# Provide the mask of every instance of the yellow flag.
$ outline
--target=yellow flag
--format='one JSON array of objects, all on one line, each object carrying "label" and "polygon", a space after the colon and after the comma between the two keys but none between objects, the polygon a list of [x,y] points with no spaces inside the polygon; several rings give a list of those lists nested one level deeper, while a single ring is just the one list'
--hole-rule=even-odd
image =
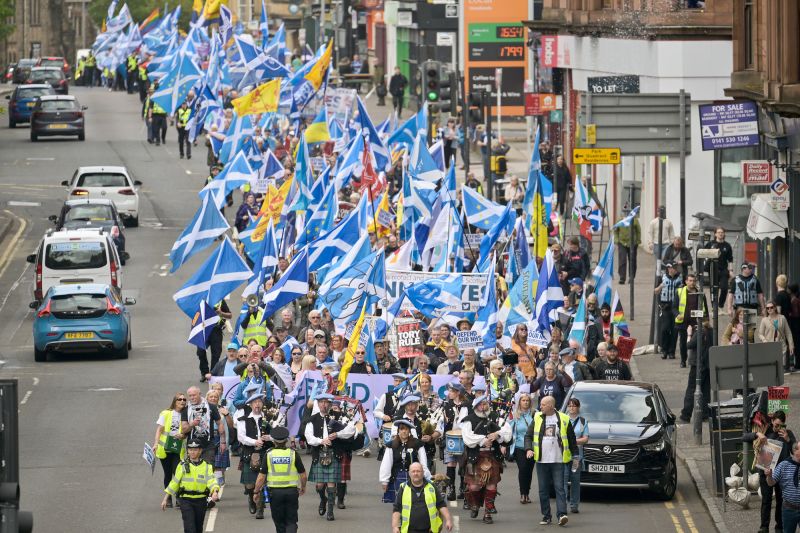
[{"label": "yellow flag", "polygon": [[539,258],[544,258],[548,248],[549,240],[548,223],[546,215],[546,210],[541,193],[538,189],[534,196],[533,207],[534,205],[531,230],[534,240],[534,246],[535,256]]},{"label": "yellow flag", "polygon": [[354,356],[359,346],[361,334],[364,322],[367,303],[365,298],[359,317],[351,334],[340,371],[338,385],[338,390],[344,390],[349,372],[354,360]]},{"label": "yellow flag", "polygon": [[281,78],[276,78],[255,88],[248,94],[239,98],[232,100],[232,104],[238,116],[277,111],[279,100]]},{"label": "yellow flag", "polygon": [[272,185],[269,186],[267,193],[264,198],[261,208],[258,214],[258,221],[253,231],[251,238],[252,241],[259,241],[263,239],[268,227],[270,219],[275,225],[279,222],[282,209],[291,188],[292,179],[288,179],[279,189]]},{"label": "yellow flag", "polygon": [[315,89],[319,89],[325,78],[332,56],[332,40],[330,40],[325,51],[315,63],[314,65],[304,77],[312,84]]},{"label": "yellow flag", "polygon": [[204,9],[203,0],[193,0],[193,3],[192,12],[196,14],[198,17],[203,13]]},{"label": "yellow flag", "polygon": [[[228,6],[228,0],[206,0],[205,8],[203,12],[205,20],[211,20],[220,17],[220,6],[224,4],[224,5]],[[195,6],[199,1],[201,0],[195,0]]]},{"label": "yellow flag", "polygon": [[[376,217],[378,225],[377,232],[378,237],[387,237],[391,232],[390,227],[384,225],[381,221],[381,213],[385,213],[391,215],[389,204],[388,192],[384,192],[381,200],[376,211]],[[368,227],[368,232],[375,233],[376,231],[374,219],[370,219]]]}]

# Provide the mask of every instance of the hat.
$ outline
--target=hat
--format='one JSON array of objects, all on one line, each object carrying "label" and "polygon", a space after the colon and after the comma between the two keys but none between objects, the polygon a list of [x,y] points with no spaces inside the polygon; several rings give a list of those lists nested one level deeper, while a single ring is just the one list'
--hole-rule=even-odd
[{"label": "hat", "polygon": [[569,280],[569,284],[572,285],[576,285],[583,286],[583,280],[579,277],[574,277]]},{"label": "hat", "polygon": [[248,404],[258,399],[262,399],[262,401],[265,397],[265,395],[264,394],[259,392],[251,395],[247,398],[246,403]]},{"label": "hat", "polygon": [[237,343],[233,342],[231,342],[227,345],[227,349],[230,350],[238,350],[239,347]]},{"label": "hat", "polygon": [[664,261],[664,267],[667,268],[675,268],[675,267],[674,263],[670,261],[666,261],[665,263]]},{"label": "hat", "polygon": [[559,353],[559,356],[563,357],[566,356],[575,356],[575,350],[572,348],[563,348]]},{"label": "hat", "polygon": [[398,402],[398,407],[402,407],[412,402],[418,402],[421,400],[420,397],[412,394],[413,395],[408,395],[401,399],[399,403]]},{"label": "hat", "polygon": [[752,269],[753,267],[754,266],[750,263],[746,261],[742,263],[740,269],[748,268]]},{"label": "hat", "polygon": [[263,389],[263,384],[251,381],[245,388],[243,392],[247,398],[248,397],[255,393],[259,392]]},{"label": "hat", "polygon": [[392,373],[392,378],[395,379],[405,380],[406,379],[406,375],[403,373],[394,373],[393,375]]},{"label": "hat", "polygon": [[472,322],[466,318],[461,318],[463,319],[458,320],[456,324],[456,327],[460,327],[461,323],[466,322],[470,327],[472,326]]},{"label": "hat", "polygon": [[458,392],[462,394],[466,392],[465,388],[459,383],[453,382],[451,382],[447,384],[447,388]]},{"label": "hat", "polygon": [[487,390],[485,385],[474,385],[472,389],[472,392],[486,392],[486,390]]},{"label": "hat", "polygon": [[333,401],[334,400],[334,396],[330,394],[326,393],[324,393],[317,396],[316,399],[319,401],[325,400],[329,401]]},{"label": "hat", "polygon": [[414,428],[414,424],[410,421],[405,419],[399,419],[394,421],[394,425],[398,427],[398,428],[402,426],[406,427],[410,429]]},{"label": "hat", "polygon": [[476,398],[475,398],[472,403],[473,408],[478,406],[480,403],[489,401],[489,398],[486,396],[480,396]]},{"label": "hat", "polygon": [[187,448],[190,449],[199,449],[203,447],[202,444],[199,439],[195,438],[192,438],[188,440],[187,444]]},{"label": "hat", "polygon": [[288,440],[290,434],[288,429],[286,427],[278,426],[273,428],[270,432],[270,436],[273,441],[284,441]]},{"label": "hat", "polygon": [[324,331],[322,330],[315,330],[314,332],[314,336],[316,337],[318,336],[325,337],[326,335]]},{"label": "hat", "polygon": [[274,328],[275,333],[276,332],[283,332],[287,331],[287,329],[286,327],[282,325],[279,325]]}]

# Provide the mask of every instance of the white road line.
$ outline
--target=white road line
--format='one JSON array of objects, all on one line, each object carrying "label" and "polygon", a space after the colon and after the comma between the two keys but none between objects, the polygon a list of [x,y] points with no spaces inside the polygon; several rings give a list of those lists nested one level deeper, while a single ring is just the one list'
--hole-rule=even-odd
[{"label": "white road line", "polygon": [[12,254],[15,252],[21,236],[27,226],[27,222],[24,218],[18,217],[11,212],[7,210],[5,212],[16,218],[20,221],[20,226],[12,238],[6,250],[0,258],[0,265],[2,265],[2,269],[0,269],[0,279],[3,276],[8,266],[11,262],[10,259]]},{"label": "white road line", "polygon": [[215,507],[209,512],[206,527],[204,532],[214,532],[215,525],[218,509]]},{"label": "white road line", "polygon": [[10,206],[25,207],[37,207],[41,206],[41,202],[21,201],[8,201],[8,205]]},{"label": "white road line", "polygon": [[25,159],[27,160],[25,161],[52,161],[56,159],[53,157],[29,157]]},{"label": "white road line", "polygon": [[27,390],[23,398],[19,403],[22,405],[26,404],[28,400],[32,394],[32,390]]},{"label": "white road line", "polygon": [[40,380],[39,379],[38,377],[33,377],[33,386],[37,386],[38,385]]},{"label": "white road line", "polygon": [[29,265],[31,265],[27,262],[22,272],[15,282],[14,282],[6,295],[0,303],[0,313],[6,304],[8,299],[10,295],[18,286],[21,280],[26,273]]},{"label": "white road line", "polygon": [[452,517],[453,527],[453,531],[454,533],[458,533],[460,530],[460,516],[458,515],[453,515]]}]

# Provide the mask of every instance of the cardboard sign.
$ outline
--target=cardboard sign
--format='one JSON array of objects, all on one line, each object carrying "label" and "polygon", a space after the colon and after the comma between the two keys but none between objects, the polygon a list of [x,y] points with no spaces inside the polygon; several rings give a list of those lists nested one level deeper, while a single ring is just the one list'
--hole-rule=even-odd
[{"label": "cardboard sign", "polygon": [[549,344],[549,340],[538,330],[535,324],[533,326],[528,328],[528,333],[527,344],[539,347],[545,347]]},{"label": "cardboard sign", "polygon": [[790,409],[789,400],[789,396],[790,388],[787,386],[772,386],[768,388],[768,412],[773,413],[779,410],[783,411],[788,414]]},{"label": "cardboard sign", "polygon": [[456,331],[456,337],[459,350],[463,351],[464,349],[473,348],[480,351],[483,347],[483,340],[479,333],[480,332],[470,330],[464,331]]},{"label": "cardboard sign", "polygon": [[414,358],[423,354],[420,331],[420,325],[417,320],[400,322],[396,324],[397,334],[397,358],[404,359]]},{"label": "cardboard sign", "polygon": [[627,363],[629,363],[631,359],[633,351],[636,345],[637,339],[630,337],[619,337],[616,342],[616,345],[618,349],[618,355],[619,359]]},{"label": "cardboard sign", "polygon": [[150,467],[151,471],[151,475],[153,473],[155,465],[155,459],[156,459],[154,451],[148,443],[144,443],[143,457]]}]

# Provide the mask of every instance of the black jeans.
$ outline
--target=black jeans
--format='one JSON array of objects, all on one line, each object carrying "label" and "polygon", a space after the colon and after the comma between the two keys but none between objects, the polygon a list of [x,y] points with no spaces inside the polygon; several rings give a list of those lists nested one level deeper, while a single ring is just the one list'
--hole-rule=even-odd
[{"label": "black jeans", "polygon": [[676,336],[674,320],[671,305],[666,305],[660,304],[659,329],[660,347],[661,353],[670,356],[674,356],[676,345]]},{"label": "black jeans", "polygon": [[184,155],[184,144],[185,146],[185,152],[188,157],[191,157],[191,142],[189,142],[188,132],[185,127],[177,127],[178,136],[179,152],[181,157],[185,156]]},{"label": "black jeans", "polygon": [[200,533],[204,532],[203,525],[207,507],[207,500],[203,497],[198,498],[179,498],[180,502],[180,509],[183,521],[184,529],[184,533]]},{"label": "black jeans", "polygon": [[681,326],[676,328],[679,342],[680,352],[680,360],[682,363],[686,363],[688,355],[687,344],[687,327],[684,323]]},{"label": "black jeans", "polygon": [[774,489],[775,509],[775,527],[782,529],[783,525],[782,514],[782,492],[779,485],[769,486],[766,481],[766,477],[763,472],[759,471],[759,478],[761,493],[761,528],[769,528],[772,503]]},{"label": "black jeans", "polygon": [[297,488],[269,488],[271,516],[277,533],[297,533],[299,498],[299,493]]},{"label": "black jeans", "polygon": [[557,189],[557,208],[560,215],[564,216],[566,209],[566,205],[568,201],[568,189]]},{"label": "black jeans", "polygon": [[126,82],[127,94],[134,94],[134,88],[136,80],[136,71],[127,72],[127,78]]},{"label": "black jeans", "polygon": [[397,111],[398,118],[400,118],[402,111],[404,96],[402,95],[398,96],[394,95],[392,95],[392,101],[394,109]]},{"label": "black jeans", "polygon": [[518,478],[520,495],[524,495],[529,496],[535,463],[534,459],[528,459],[526,456],[526,450],[517,448],[514,451],[514,459],[518,467]]},{"label": "black jeans", "polygon": [[180,455],[176,453],[167,453],[165,458],[160,460],[164,474],[164,489],[168,486],[172,478],[173,477],[180,462]]},{"label": "black jeans", "polygon": [[[635,277],[637,269],[637,256],[638,246],[634,246],[630,248],[620,244],[618,244],[619,256],[619,278],[624,281],[629,278],[633,280]],[[628,270],[628,258],[630,254],[630,273]]]},{"label": "black jeans", "polygon": [[152,123],[151,132],[153,143],[160,144],[162,136],[161,132],[162,128],[166,128],[167,121],[166,120],[166,115],[152,113]]},{"label": "black jeans", "polygon": [[[681,416],[687,419],[691,418],[694,407],[694,396],[696,389],[697,366],[693,364],[690,368],[684,399],[683,409],[681,411]],[[708,416],[708,406],[710,398],[710,376],[708,368],[701,371],[701,391],[703,398],[702,404],[704,408],[703,417]]]},{"label": "black jeans", "polygon": [[208,343],[208,347],[211,352],[211,363],[209,368],[209,364],[206,351],[197,347],[196,354],[199,360],[199,368],[202,375],[204,376],[210,372],[210,368],[214,367],[220,358],[222,350],[222,331],[219,327],[215,327],[211,332]]}]

